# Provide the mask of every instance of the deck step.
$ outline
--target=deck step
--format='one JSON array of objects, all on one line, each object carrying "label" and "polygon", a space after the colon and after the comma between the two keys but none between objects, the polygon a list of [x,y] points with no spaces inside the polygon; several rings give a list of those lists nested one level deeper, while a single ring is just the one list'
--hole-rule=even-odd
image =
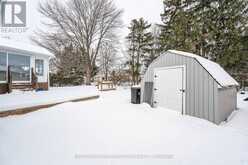
[{"label": "deck step", "polygon": [[12,89],[17,89],[21,90],[32,89],[32,84],[12,84]]}]

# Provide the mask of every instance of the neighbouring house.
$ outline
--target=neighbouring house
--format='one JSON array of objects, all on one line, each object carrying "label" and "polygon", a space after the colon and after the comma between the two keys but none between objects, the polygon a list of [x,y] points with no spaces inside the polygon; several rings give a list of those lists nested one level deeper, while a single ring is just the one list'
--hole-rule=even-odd
[{"label": "neighbouring house", "polygon": [[0,38],[0,94],[10,92],[14,89],[39,89],[48,90],[49,86],[49,60],[55,56],[45,49],[40,47],[22,43],[23,42],[18,42],[7,39]]},{"label": "neighbouring house", "polygon": [[143,78],[141,85],[141,102],[146,102],[155,107],[159,106],[178,111],[183,114],[189,115],[205,119],[217,124],[218,124],[226,120],[229,116],[237,107],[237,87],[239,86],[238,82],[231,77],[220,65],[197,55],[180,51],[170,50],[157,58],[149,67]]}]

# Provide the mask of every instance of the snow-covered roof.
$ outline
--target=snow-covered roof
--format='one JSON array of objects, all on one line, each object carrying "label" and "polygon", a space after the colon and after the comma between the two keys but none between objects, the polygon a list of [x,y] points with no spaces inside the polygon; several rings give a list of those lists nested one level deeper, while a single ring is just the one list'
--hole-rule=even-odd
[{"label": "snow-covered roof", "polygon": [[217,82],[221,87],[235,86],[239,86],[239,83],[232,77],[218,64],[214,62],[200,56],[190,53],[181,51],[173,50],[169,50],[169,52],[176,54],[185,56],[193,58],[197,60],[209,73]]},{"label": "snow-covered roof", "polygon": [[41,55],[49,57],[55,57],[54,55],[44,48],[37,46],[32,45],[21,42],[13,41],[14,40],[0,38],[0,48],[7,49],[7,50],[27,52],[32,54]]}]

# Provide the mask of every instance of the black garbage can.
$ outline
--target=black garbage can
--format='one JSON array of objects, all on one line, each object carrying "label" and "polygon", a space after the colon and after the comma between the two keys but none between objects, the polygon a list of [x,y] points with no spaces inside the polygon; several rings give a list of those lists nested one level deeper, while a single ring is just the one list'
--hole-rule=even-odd
[{"label": "black garbage can", "polygon": [[131,103],[136,104],[140,104],[141,94],[141,88],[139,87],[131,87]]}]

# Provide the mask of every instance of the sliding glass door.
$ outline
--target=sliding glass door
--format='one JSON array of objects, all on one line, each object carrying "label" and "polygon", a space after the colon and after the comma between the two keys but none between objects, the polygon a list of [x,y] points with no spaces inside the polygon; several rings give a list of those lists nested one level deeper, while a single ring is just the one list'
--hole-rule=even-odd
[{"label": "sliding glass door", "polygon": [[15,82],[30,82],[31,77],[30,68],[30,56],[25,56],[12,53],[8,53],[8,66],[10,66],[10,68],[12,75],[12,81]]},{"label": "sliding glass door", "polygon": [[21,55],[13,53],[0,52],[0,83],[7,82],[7,70],[9,65],[12,76],[12,82],[23,82],[23,83],[32,81],[31,80],[31,77],[30,56]]},{"label": "sliding glass door", "polygon": [[6,82],[7,80],[7,54],[3,52],[0,52],[0,82]]}]

